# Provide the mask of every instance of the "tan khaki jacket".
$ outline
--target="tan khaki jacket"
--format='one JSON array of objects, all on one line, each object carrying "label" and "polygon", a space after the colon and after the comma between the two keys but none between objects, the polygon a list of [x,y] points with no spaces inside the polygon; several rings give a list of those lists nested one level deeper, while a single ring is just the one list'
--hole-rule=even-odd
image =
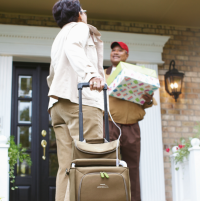
[{"label": "tan khaki jacket", "polygon": [[[126,101],[110,96],[109,97],[109,106],[110,112],[113,118],[113,119],[116,123],[125,124],[133,124],[143,119],[146,113],[144,109],[147,108],[151,107],[153,104],[148,105],[146,102],[144,105],[140,105],[132,102]],[[110,75],[112,70],[112,66],[107,69],[105,69],[105,73],[106,81]],[[108,120],[112,121],[111,119]]]},{"label": "tan khaki jacket", "polygon": [[[59,98],[68,99],[74,103],[78,103],[78,95],[77,84],[81,82],[88,82],[93,77],[104,77],[103,62],[103,43],[100,39],[100,34],[98,30],[94,27],[90,25],[85,24],[81,22],[73,22],[64,26],[61,30],[56,37],[52,46],[51,55],[50,75],[47,78],[47,82],[49,87],[49,91],[48,96],[58,99]],[[87,105],[99,108],[103,110],[103,94],[96,91],[92,91],[88,88],[83,90],[83,105]],[[83,32],[87,34],[88,31],[88,36],[85,42],[84,39],[79,40],[80,33],[84,33]]]}]

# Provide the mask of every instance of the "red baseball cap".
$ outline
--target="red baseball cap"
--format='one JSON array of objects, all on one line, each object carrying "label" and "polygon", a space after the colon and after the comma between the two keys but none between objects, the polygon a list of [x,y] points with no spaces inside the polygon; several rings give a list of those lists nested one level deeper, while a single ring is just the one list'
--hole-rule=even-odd
[{"label": "red baseball cap", "polygon": [[115,48],[113,47],[117,45],[118,45],[123,49],[127,51],[127,53],[129,53],[129,49],[127,45],[125,43],[121,42],[118,42],[116,41],[111,44],[111,49]]}]

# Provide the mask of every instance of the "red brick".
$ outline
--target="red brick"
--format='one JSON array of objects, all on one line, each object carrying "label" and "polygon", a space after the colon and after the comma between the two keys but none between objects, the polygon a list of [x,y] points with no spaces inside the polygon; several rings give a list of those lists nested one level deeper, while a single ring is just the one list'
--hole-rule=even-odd
[{"label": "red brick", "polygon": [[172,35],[179,35],[179,32],[178,31],[170,30],[169,29],[169,34]]},{"label": "red brick", "polygon": [[175,115],[175,120],[188,121],[189,117],[188,119],[188,116],[178,115],[176,117]]},{"label": "red brick", "polygon": [[169,103],[163,103],[165,104],[161,104],[161,108],[168,109],[174,108],[173,107],[173,105]]},{"label": "red brick", "polygon": [[186,94],[185,96],[190,99],[198,99],[198,94]]},{"label": "red brick", "polygon": [[180,99],[180,97],[177,101],[178,103],[187,104],[192,104],[193,103],[192,99]]},{"label": "red brick", "polygon": [[176,56],[176,59],[181,60],[188,60],[188,56]]},{"label": "red brick", "polygon": [[179,45],[183,44],[182,43],[182,41],[178,40],[170,40],[170,44]]},{"label": "red brick", "polygon": [[191,88],[199,88],[199,84],[197,83],[185,83],[186,87]]},{"label": "red brick", "polygon": [[191,67],[192,71],[196,72],[200,72],[200,68],[198,67],[192,67],[192,69]]},{"label": "red brick", "polygon": [[194,104],[200,105],[200,99],[196,99],[195,101],[194,99]]},{"label": "red brick", "polygon": [[193,45],[194,42],[192,41],[182,41],[182,45],[190,46]]},{"label": "red brick", "polygon": [[169,162],[167,163],[166,161],[164,164],[164,167],[169,168],[171,167],[171,163]]},{"label": "red brick", "polygon": [[187,127],[176,127],[176,132],[184,132],[185,133],[189,131],[189,128]]},{"label": "red brick", "polygon": [[192,121],[196,121],[194,122],[200,121],[200,116],[189,116],[189,120]]},{"label": "red brick", "polygon": [[[188,46],[184,45],[180,45],[176,47],[177,49],[182,50],[188,50]],[[190,50],[192,50],[196,51],[193,49],[197,49],[195,48],[190,48]]]},{"label": "red brick", "polygon": [[162,121],[162,126],[167,126],[168,124],[168,122],[166,121]]},{"label": "red brick", "polygon": [[197,77],[198,76],[197,72],[185,72],[185,76],[190,77]]},{"label": "red brick", "polygon": [[[200,83],[200,78],[192,78],[192,82]],[[200,85],[199,86],[200,88]]]},{"label": "red brick", "polygon": [[156,29],[156,34],[165,34],[166,30],[164,30]]},{"label": "red brick", "polygon": [[193,92],[196,93],[200,93],[200,89],[193,89]]},{"label": "red brick", "polygon": [[129,27],[129,31],[135,33],[141,33],[142,32],[142,28]]},{"label": "red brick", "polygon": [[155,29],[150,29],[144,28],[143,31],[143,33],[155,33]]},{"label": "red brick", "polygon": [[192,61],[200,61],[200,57],[195,57],[191,56],[190,59]]},{"label": "red brick", "polygon": [[174,103],[173,108],[176,109],[187,109],[187,105],[180,104]]},{"label": "red brick", "polygon": [[188,109],[199,110],[200,110],[200,105],[188,105]]},{"label": "red brick", "polygon": [[195,111],[195,114],[196,116],[200,116],[200,111]]},{"label": "red brick", "polygon": [[181,114],[184,115],[194,115],[194,111],[192,110],[182,110]]},{"label": "red brick", "polygon": [[169,55],[163,54],[163,59],[175,59],[175,56],[173,55]]},{"label": "red brick", "polygon": [[195,56],[196,54],[196,52],[190,51],[184,51],[184,54],[188,56]]},{"label": "red brick", "polygon": [[183,36],[177,35],[179,36],[174,36],[174,39],[183,41],[188,39],[187,36]]},{"label": "red brick", "polygon": [[167,110],[168,114],[180,114],[180,110],[168,110],[168,112]]},{"label": "red brick", "polygon": [[163,54],[169,54],[170,52],[170,50],[168,49],[163,49]]},{"label": "red brick", "polygon": [[166,114],[166,110],[162,109],[161,110],[161,114]]},{"label": "red brick", "polygon": [[164,127],[162,128],[163,132],[174,132],[175,131],[175,127]]},{"label": "red brick", "polygon": [[182,55],[183,51],[179,50],[170,50],[170,54],[175,55]]},{"label": "red brick", "polygon": [[[174,116],[172,115],[163,115],[161,116],[162,120],[174,120]],[[188,120],[188,119],[187,118],[187,120]]]},{"label": "red brick", "polygon": [[160,97],[165,98],[163,97],[167,98],[170,98],[170,96],[165,90],[163,87],[164,90],[161,90],[160,93]]},{"label": "red brick", "polygon": [[158,77],[160,81],[164,81],[164,76],[163,75],[159,75]]},{"label": "red brick", "polygon": [[162,103],[174,103],[175,102],[173,98],[172,99],[170,95],[168,98],[164,97],[160,97],[161,104]]},{"label": "red brick", "polygon": [[194,36],[194,33],[190,31],[182,31],[182,35],[185,36]]},{"label": "red brick", "polygon": [[182,133],[182,137],[185,138],[195,137],[194,136],[194,134],[192,133]]},{"label": "red brick", "polygon": [[195,33],[195,36],[200,37],[200,31],[199,33]]},{"label": "red brick", "polygon": [[184,61],[184,64],[188,66],[196,66],[197,64],[197,62],[193,61]]},{"label": "red brick", "polygon": [[175,133],[177,132],[173,133],[169,132],[171,133],[168,134],[170,138],[181,138],[182,134],[180,133]]},{"label": "red brick", "polygon": [[184,80],[182,81],[187,82],[191,82],[192,81],[190,77],[184,77]]},{"label": "red brick", "polygon": [[182,121],[182,126],[192,126],[192,127],[196,124],[194,122],[188,121],[184,121],[183,123]]},{"label": "red brick", "polygon": [[162,132],[162,136],[163,138],[167,138],[168,137],[168,133],[166,132]]},{"label": "red brick", "polygon": [[198,42],[199,40],[199,38],[197,37],[188,37],[189,42],[190,41],[193,41]]},{"label": "red brick", "polygon": [[192,92],[191,88],[182,88],[182,93],[191,93]]},{"label": "red brick", "polygon": [[191,71],[191,67],[187,66],[180,66],[179,70],[180,69],[182,71]]},{"label": "red brick", "polygon": [[167,138],[163,138],[163,144],[175,144],[175,140],[173,139]]},{"label": "red brick", "polygon": [[168,121],[168,126],[181,126],[181,121]]}]

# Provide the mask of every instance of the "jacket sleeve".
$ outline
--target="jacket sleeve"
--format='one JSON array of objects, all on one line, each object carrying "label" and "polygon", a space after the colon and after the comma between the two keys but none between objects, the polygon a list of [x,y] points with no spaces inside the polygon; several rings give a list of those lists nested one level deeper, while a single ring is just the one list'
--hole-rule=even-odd
[{"label": "jacket sleeve", "polygon": [[142,106],[144,110],[145,109],[151,107],[154,105],[155,107],[157,104],[157,102],[155,98],[153,97],[152,99],[152,103],[150,104],[146,103]]},{"label": "jacket sleeve", "polygon": [[97,70],[90,61],[87,56],[84,49],[87,43],[87,41],[89,37],[89,28],[86,24],[82,23],[78,23],[75,27],[72,28],[68,36],[64,47],[65,49],[65,53],[72,67],[77,74],[84,79],[85,82],[89,82],[89,80],[93,77],[101,77]]},{"label": "jacket sleeve", "polygon": [[145,102],[143,106],[142,104],[143,109],[149,108],[153,106],[153,102],[150,104],[149,104]]}]

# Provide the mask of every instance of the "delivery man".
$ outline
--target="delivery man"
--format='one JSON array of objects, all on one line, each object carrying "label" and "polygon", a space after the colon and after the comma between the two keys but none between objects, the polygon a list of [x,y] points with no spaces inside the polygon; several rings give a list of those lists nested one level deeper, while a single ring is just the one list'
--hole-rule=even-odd
[{"label": "delivery man", "polygon": [[[141,98],[144,98],[146,102],[142,105],[120,99],[113,97],[109,96],[109,102],[110,112],[114,120],[121,129],[122,135],[120,141],[120,145],[122,158],[127,164],[129,168],[131,184],[131,201],[141,201],[140,194],[139,167],[140,155],[140,130],[138,122],[144,118],[145,114],[145,109],[151,107],[153,104],[153,100],[152,102],[153,95],[146,94]],[[129,51],[128,47],[125,43],[121,42],[113,42],[111,45],[111,50],[110,59],[113,65],[106,69],[105,70],[106,81],[110,75],[116,68],[120,61],[125,62],[129,55]],[[119,130],[114,124],[110,118],[109,120],[109,124],[110,140],[112,141],[118,139],[119,135]]]}]

